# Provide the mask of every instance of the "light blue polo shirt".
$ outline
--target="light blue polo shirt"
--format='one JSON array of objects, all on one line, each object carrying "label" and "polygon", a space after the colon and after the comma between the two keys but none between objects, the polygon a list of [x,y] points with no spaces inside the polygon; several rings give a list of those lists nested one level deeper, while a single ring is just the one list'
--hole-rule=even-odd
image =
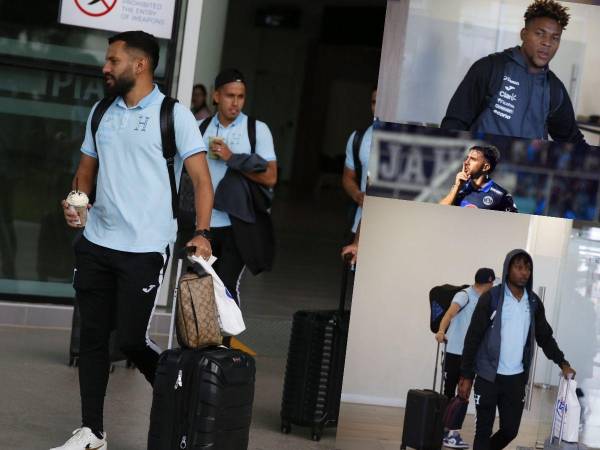
[{"label": "light blue polo shirt", "polygon": [[[360,191],[365,192],[366,188],[368,169],[372,138],[373,126],[371,125],[364,132],[359,151],[359,157],[362,167],[362,171],[360,183]],[[346,145],[346,153],[345,166],[351,170],[355,170],[353,152],[353,142],[356,131],[354,131],[349,138]],[[352,232],[356,233],[356,231],[362,215],[362,207],[358,207],[355,216],[354,222],[352,228]]]},{"label": "light blue polo shirt", "polygon": [[[85,136],[81,151],[87,155],[99,159],[96,198],[94,205],[90,210],[84,234],[87,239],[95,244],[115,250],[138,253],[149,252],[164,252],[166,246],[176,238],[177,224],[172,215],[171,190],[166,161],[163,157],[159,118],[160,106],[164,96],[155,84],[153,91],[141,100],[136,106],[128,108],[121,96],[110,106],[103,117],[96,135],[98,154],[95,149],[91,132],[91,119],[94,108],[88,117]],[[192,155],[206,150],[194,116],[189,109],[177,102],[174,111],[174,118],[177,153],[175,160],[175,172],[177,183],[180,178],[183,160]]]},{"label": "light blue polo shirt", "polygon": [[523,353],[528,335],[531,322],[530,308],[526,289],[522,298],[519,302],[505,284],[505,292],[501,316],[501,335],[500,358],[497,373],[503,375],[514,375],[524,372],[523,361]]},{"label": "light blue polo shirt", "polygon": [[446,333],[447,341],[448,339],[446,350],[449,354],[462,355],[465,337],[474,311],[480,296],[473,287],[469,287],[462,291],[456,293],[451,303],[457,303],[462,309],[454,316]]},{"label": "light blue polo shirt", "polygon": [[[214,136],[220,136],[233,153],[251,153],[250,143],[247,131],[247,117],[244,113],[240,113],[233,122],[226,127],[219,122],[216,114],[214,117],[205,119],[211,121],[205,132],[203,137],[205,145],[208,147],[209,137]],[[263,122],[256,120],[256,142],[255,153],[267,161],[275,161],[276,159],[272,135],[267,125]],[[224,160],[208,158],[208,165],[213,185],[215,192],[218,185],[223,178],[227,170],[227,166]],[[231,226],[231,222],[227,213],[213,208],[210,224],[211,228]],[[199,126],[203,121],[198,121]]]}]

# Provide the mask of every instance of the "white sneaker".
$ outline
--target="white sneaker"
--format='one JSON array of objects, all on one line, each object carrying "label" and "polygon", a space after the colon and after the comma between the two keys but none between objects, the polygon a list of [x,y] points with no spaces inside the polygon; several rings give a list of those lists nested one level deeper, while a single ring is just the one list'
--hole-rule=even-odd
[{"label": "white sneaker", "polygon": [[98,439],[94,434],[91,429],[87,427],[83,427],[73,431],[72,436],[66,443],[59,447],[53,448],[49,450],[107,450],[106,432],[103,439]]}]

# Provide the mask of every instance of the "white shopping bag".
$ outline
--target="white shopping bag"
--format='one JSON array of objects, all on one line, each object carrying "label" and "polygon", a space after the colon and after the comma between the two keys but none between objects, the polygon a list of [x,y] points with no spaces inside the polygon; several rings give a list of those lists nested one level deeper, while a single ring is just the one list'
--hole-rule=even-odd
[{"label": "white shopping bag", "polygon": [[[576,393],[577,383],[574,379],[568,380],[561,376],[557,398],[555,405],[553,428],[553,436],[567,442],[578,442],[579,436],[579,425],[581,408]],[[561,434],[561,426],[562,428],[562,437]]]},{"label": "white shopping bag", "polygon": [[216,259],[212,259],[210,263],[202,258],[192,255],[187,257],[193,262],[200,264],[207,273],[212,276],[220,326],[222,334],[226,336],[234,336],[239,334],[245,330],[245,325],[243,320],[242,313],[234,299],[225,286],[211,265]]}]

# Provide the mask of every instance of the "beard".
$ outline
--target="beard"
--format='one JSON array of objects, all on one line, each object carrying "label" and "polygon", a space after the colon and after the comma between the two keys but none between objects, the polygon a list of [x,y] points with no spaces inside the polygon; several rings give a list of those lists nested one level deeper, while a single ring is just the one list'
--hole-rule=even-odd
[{"label": "beard", "polygon": [[[112,97],[120,96],[123,97],[131,91],[135,84],[135,79],[132,77],[128,77],[124,75],[118,78],[108,74],[105,78],[104,89],[107,96]],[[112,86],[109,86],[106,82],[107,78],[113,80]]]}]

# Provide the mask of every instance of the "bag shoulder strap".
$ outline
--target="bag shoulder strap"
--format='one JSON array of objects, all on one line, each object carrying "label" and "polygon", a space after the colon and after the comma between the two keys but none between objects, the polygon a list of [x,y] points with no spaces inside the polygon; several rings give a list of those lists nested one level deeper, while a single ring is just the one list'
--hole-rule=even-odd
[{"label": "bag shoulder strap", "polygon": [[248,116],[247,119],[247,131],[249,139],[251,151],[251,154],[254,154],[256,151],[256,120],[254,117]]},{"label": "bag shoulder strap", "polygon": [[163,156],[165,158],[169,176],[171,190],[173,218],[177,219],[178,211],[178,196],[175,177],[174,164],[174,159],[177,152],[174,121],[174,107],[178,100],[168,96],[165,96],[162,102],[160,112],[160,123],[161,137]]},{"label": "bag shoulder strap", "polygon": [[354,136],[352,144],[352,153],[353,157],[354,169],[359,187],[360,188],[362,177],[362,165],[360,159],[360,149],[364,135],[366,130],[356,130]]},{"label": "bag shoulder strap", "polygon": [[93,112],[90,125],[91,129],[92,136],[96,153],[98,153],[98,149],[96,141],[96,135],[101,121],[104,115],[115,99],[115,97],[105,97],[99,102]]},{"label": "bag shoulder strap", "polygon": [[552,116],[559,109],[562,104],[564,97],[564,95],[561,81],[558,78],[552,71],[548,71],[548,79],[550,94],[550,103],[549,116]]},{"label": "bag shoulder strap", "polygon": [[211,115],[203,120],[199,126],[200,131],[202,135],[204,135],[214,116],[215,115]]},{"label": "bag shoulder strap", "polygon": [[490,72],[488,86],[488,91],[485,97],[485,107],[492,101],[496,94],[501,89],[504,73],[504,68],[509,58],[502,52],[489,55],[490,61]]}]

